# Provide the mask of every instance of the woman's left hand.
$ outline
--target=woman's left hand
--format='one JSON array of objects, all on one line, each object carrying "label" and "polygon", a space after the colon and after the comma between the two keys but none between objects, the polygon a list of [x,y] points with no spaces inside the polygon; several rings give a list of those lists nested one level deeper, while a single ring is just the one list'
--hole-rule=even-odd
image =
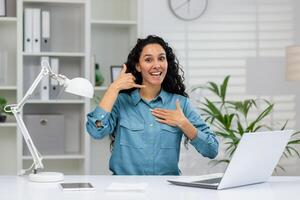
[{"label": "woman's left hand", "polygon": [[186,122],[187,119],[184,114],[182,110],[178,99],[176,102],[176,110],[171,110],[159,108],[154,108],[156,109],[151,110],[152,114],[156,117],[156,120],[162,123],[167,124],[171,126],[177,126],[180,128],[184,122]]}]

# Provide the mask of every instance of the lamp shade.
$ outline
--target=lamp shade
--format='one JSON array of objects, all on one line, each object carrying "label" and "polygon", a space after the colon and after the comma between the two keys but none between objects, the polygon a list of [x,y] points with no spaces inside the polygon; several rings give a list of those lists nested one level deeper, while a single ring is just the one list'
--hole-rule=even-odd
[{"label": "lamp shade", "polygon": [[295,46],[290,46],[286,47],[286,79],[289,80],[300,80],[300,45],[293,45]]},{"label": "lamp shade", "polygon": [[70,80],[68,78],[65,83],[65,92],[66,92],[77,95],[90,98],[93,98],[94,94],[94,90],[93,86],[89,80],[82,78],[78,77]]}]

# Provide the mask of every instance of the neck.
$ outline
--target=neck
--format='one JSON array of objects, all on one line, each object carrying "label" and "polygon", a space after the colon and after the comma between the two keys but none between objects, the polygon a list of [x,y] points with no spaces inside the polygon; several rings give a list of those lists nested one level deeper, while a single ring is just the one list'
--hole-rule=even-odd
[{"label": "neck", "polygon": [[150,101],[156,97],[160,93],[161,87],[162,86],[146,86],[145,88],[141,88],[140,90],[140,94],[142,98],[147,100]]}]

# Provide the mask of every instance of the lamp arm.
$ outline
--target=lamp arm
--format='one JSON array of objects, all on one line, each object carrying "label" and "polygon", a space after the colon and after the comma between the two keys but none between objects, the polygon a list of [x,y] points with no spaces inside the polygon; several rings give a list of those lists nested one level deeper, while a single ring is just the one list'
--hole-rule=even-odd
[{"label": "lamp arm", "polygon": [[53,79],[57,80],[59,85],[62,85],[63,87],[67,87],[69,80],[66,76],[60,74],[56,74],[52,72],[51,68],[48,61],[44,60],[41,61],[41,66],[42,68],[40,72],[32,84],[18,104],[5,105],[4,110],[6,112],[12,112],[15,117],[19,128],[30,152],[34,162],[34,173],[37,173],[37,170],[40,169],[44,168],[42,161],[42,157],[35,146],[31,138],[27,128],[24,122],[21,114],[21,110],[27,101],[32,95],[34,91],[40,82],[44,77],[44,76],[48,76]]},{"label": "lamp arm", "polygon": [[23,107],[26,102],[32,95],[34,91],[40,82],[43,78],[45,76],[49,75],[49,71],[50,72],[47,67],[42,67],[42,68],[40,72],[30,87],[27,91],[23,98],[20,101],[15,107],[16,110],[18,111]]},{"label": "lamp arm", "polygon": [[34,163],[34,171],[36,174],[37,169],[41,169],[44,168],[42,161],[42,157],[40,155],[33,142],[22,118],[20,111],[16,110],[16,107],[12,107],[11,110],[15,117],[19,128],[23,136],[29,150],[33,159]]},{"label": "lamp arm", "polygon": [[[9,111],[7,112],[12,112],[16,119],[17,123],[18,126],[23,136],[34,162],[34,172],[36,173],[37,169],[42,168],[44,168],[42,161],[42,159],[31,138],[27,128],[22,118],[21,114],[21,110],[24,105],[26,102],[32,95],[34,91],[40,82],[43,78],[43,77],[48,75],[55,79],[57,75],[53,73],[47,61],[43,62],[42,60],[41,64],[42,68],[40,72],[24,96],[20,101],[18,104],[11,105],[7,105],[8,108],[4,108]],[[10,110],[7,109],[10,108]]]},{"label": "lamp arm", "polygon": [[23,136],[29,150],[32,156],[34,163],[34,169],[35,173],[39,168],[44,168],[42,161],[42,157],[40,155],[33,142],[22,118],[21,114],[21,110],[24,105],[28,99],[32,96],[32,94],[40,82],[43,78],[45,76],[49,75],[50,72],[48,66],[42,66],[42,68],[40,72],[37,77],[32,84],[18,104],[14,105],[8,105],[10,106],[10,110],[14,115],[16,119],[17,123],[18,126]]}]

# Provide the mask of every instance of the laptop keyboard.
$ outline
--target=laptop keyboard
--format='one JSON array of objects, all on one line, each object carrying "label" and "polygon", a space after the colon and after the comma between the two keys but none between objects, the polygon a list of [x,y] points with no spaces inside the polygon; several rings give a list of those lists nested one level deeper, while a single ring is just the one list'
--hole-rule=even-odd
[{"label": "laptop keyboard", "polygon": [[195,181],[192,183],[197,183],[202,184],[200,183],[204,184],[202,183],[209,184],[213,184],[220,183],[222,178],[221,176],[220,178],[206,179],[208,180]]}]

